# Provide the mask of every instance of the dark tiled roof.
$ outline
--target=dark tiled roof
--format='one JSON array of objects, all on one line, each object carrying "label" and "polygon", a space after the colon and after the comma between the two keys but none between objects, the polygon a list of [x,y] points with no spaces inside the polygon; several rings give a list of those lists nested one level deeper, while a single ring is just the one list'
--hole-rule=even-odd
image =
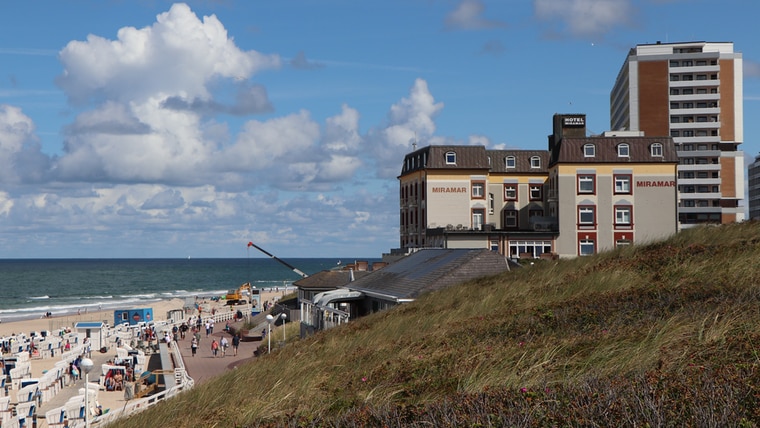
[{"label": "dark tiled roof", "polygon": [[[545,175],[548,170],[548,166],[550,158],[550,153],[546,150],[488,150],[487,153],[491,160],[491,172],[502,173],[517,173],[521,174],[538,173]],[[506,168],[506,158],[509,156],[515,156],[515,168]],[[540,159],[540,168],[531,168],[531,164],[530,159],[537,155]]]},{"label": "dark tiled roof", "polygon": [[[299,280],[293,283],[296,286],[302,289],[333,289],[345,286],[351,281],[350,276],[350,272],[346,270],[325,270]],[[354,278],[359,279],[371,273],[367,271],[354,271]]]},{"label": "dark tiled roof", "polygon": [[[457,146],[451,145],[443,146],[431,145],[415,151],[406,155],[402,167],[402,175],[416,170],[427,169],[489,169],[489,164],[488,157],[484,146]],[[453,152],[456,156],[456,161],[453,165],[446,162],[446,153]]]},{"label": "dark tiled roof", "polygon": [[[484,146],[429,146],[427,162],[428,168],[468,169],[489,169],[489,164]],[[456,165],[446,164],[446,153],[453,152],[456,154]]]},{"label": "dark tiled roof", "polygon": [[422,249],[360,279],[345,286],[351,290],[360,291],[370,295],[383,296],[388,300],[413,299],[425,292],[433,291],[479,277],[496,274],[508,270],[508,262],[505,257],[495,252],[484,249]]},{"label": "dark tiled roof", "polygon": [[[563,138],[559,145],[557,156],[553,161],[563,163],[677,163],[678,159],[672,137],[589,137],[587,138]],[[629,147],[629,154],[627,158],[618,156],[617,148],[620,143],[627,143]],[[660,143],[663,149],[662,156],[651,156],[650,148],[653,143]],[[595,144],[595,157],[584,157],[584,144]]]}]

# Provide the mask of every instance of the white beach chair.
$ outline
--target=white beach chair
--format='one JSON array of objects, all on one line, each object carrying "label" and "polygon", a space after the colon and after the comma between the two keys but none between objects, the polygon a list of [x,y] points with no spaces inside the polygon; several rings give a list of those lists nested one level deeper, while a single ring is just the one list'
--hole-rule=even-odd
[{"label": "white beach chair", "polygon": [[20,426],[32,426],[32,423],[35,417],[36,409],[36,401],[31,401],[29,402],[19,403],[16,407],[16,411],[17,417],[19,421]]},{"label": "white beach chair", "polygon": [[45,415],[46,422],[48,427],[54,427],[58,426],[63,427],[66,419],[66,414],[64,406],[47,411]]},{"label": "white beach chair", "polygon": [[32,384],[24,387],[19,390],[17,394],[17,400],[19,404],[34,401],[36,401],[36,397],[39,390],[39,384]]},{"label": "white beach chair", "polygon": [[4,427],[5,422],[10,420],[13,416],[13,411],[10,407],[10,402],[11,396],[6,396],[4,397],[0,397],[0,423]]}]

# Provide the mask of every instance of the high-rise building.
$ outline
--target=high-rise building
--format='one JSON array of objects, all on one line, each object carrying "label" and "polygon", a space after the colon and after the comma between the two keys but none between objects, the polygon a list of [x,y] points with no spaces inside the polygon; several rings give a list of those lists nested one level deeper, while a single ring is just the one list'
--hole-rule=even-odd
[{"label": "high-rise building", "polygon": [[760,220],[760,155],[757,155],[754,162],[748,166],[748,198],[749,218],[753,220]]},{"label": "high-rise building", "polygon": [[743,153],[738,146],[743,142],[742,53],[735,53],[731,42],[701,42],[643,44],[631,49],[618,75],[610,96],[610,121],[612,130],[642,131],[647,135],[669,135],[673,138],[679,159],[678,172],[678,220],[681,228],[707,223],[727,223],[745,220],[744,207],[740,206],[744,193]]}]

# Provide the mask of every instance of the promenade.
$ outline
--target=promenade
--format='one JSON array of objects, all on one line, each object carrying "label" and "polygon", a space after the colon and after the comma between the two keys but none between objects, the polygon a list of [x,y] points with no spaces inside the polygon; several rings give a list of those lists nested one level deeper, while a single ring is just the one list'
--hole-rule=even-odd
[{"label": "promenade", "polygon": [[[193,378],[196,386],[212,379],[240,365],[255,359],[254,352],[262,341],[241,342],[236,356],[232,344],[232,335],[224,330],[224,326],[219,324],[208,337],[202,329],[200,342],[196,355],[192,357],[191,344],[193,335],[189,332],[184,339],[179,339],[177,344],[188,375]],[[72,397],[79,394],[79,390],[84,388],[85,383],[84,378],[70,383],[50,400],[42,404],[38,410],[37,427],[43,427],[47,426],[45,415],[47,411],[61,407]],[[114,411],[125,408],[128,403],[125,399],[123,391],[108,391],[100,390],[96,399],[104,411]],[[115,348],[111,348],[105,353],[92,351],[91,358],[95,366],[89,376],[90,382],[98,382],[101,365],[114,358],[116,354]],[[212,340],[216,339],[219,343],[222,337],[226,337],[230,345],[223,357],[221,349],[214,358],[211,348]],[[240,328],[243,322],[230,323],[230,326]],[[265,324],[259,327],[259,331],[264,328]]]},{"label": "promenade", "polygon": [[[207,337],[205,331],[201,331],[201,339],[196,356],[192,357],[191,346],[192,336],[189,332],[184,340],[179,340],[178,345],[188,373],[194,380],[196,386],[244,363],[254,359],[253,351],[260,345],[261,341],[241,342],[236,357],[232,345],[232,335],[215,327],[214,333]],[[230,344],[226,356],[222,357],[220,350],[216,358],[212,355],[211,344],[213,339],[219,341],[225,336]],[[238,322],[230,325],[239,328],[244,323]]]}]

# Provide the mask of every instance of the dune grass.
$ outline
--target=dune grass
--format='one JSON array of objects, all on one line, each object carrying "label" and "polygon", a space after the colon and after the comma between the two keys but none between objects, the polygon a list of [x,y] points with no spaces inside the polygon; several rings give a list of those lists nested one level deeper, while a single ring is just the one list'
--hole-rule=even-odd
[{"label": "dune grass", "polygon": [[[218,378],[117,423],[121,426],[557,426],[569,425],[627,426],[756,426],[759,420],[760,289],[757,282],[760,265],[760,224],[751,223],[690,229],[662,242],[572,260],[546,261],[497,276],[483,278],[419,297],[418,301],[360,319],[305,339],[297,339],[296,323],[287,325],[288,345]],[[278,327],[272,333],[274,339],[283,336]]]}]

